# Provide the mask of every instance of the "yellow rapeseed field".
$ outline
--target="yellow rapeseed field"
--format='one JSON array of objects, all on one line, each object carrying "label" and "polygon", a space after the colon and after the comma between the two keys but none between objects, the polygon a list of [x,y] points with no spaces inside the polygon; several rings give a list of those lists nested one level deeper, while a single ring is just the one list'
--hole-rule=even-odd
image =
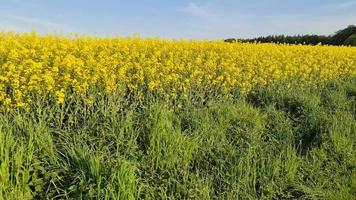
[{"label": "yellow rapeseed field", "polygon": [[248,93],[255,85],[265,85],[283,82],[300,87],[319,85],[328,80],[344,77],[354,77],[356,73],[356,47],[314,46],[266,44],[226,43],[219,41],[195,41],[152,39],[143,39],[135,37],[119,38],[105,38],[81,36],[73,36],[69,37],[50,35],[41,36],[35,33],[20,34],[16,33],[2,32],[0,36],[0,103],[7,108],[18,107],[26,107],[33,99],[33,95],[50,95],[61,105],[68,96],[79,95],[86,95],[91,88],[98,88],[103,93],[124,95],[128,93],[133,94],[139,98],[150,92],[157,94],[166,99],[182,98],[187,99],[198,93],[218,92],[223,98],[229,98],[234,90],[244,94]]}]

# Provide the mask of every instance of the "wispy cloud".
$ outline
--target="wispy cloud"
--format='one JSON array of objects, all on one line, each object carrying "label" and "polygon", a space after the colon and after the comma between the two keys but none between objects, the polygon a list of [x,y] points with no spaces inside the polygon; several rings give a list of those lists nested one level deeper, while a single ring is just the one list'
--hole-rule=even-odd
[{"label": "wispy cloud", "polygon": [[356,1],[351,1],[347,2],[339,3],[338,6],[340,8],[346,8],[355,7],[356,5]]},{"label": "wispy cloud", "polygon": [[[315,0],[305,5],[306,0],[300,1],[270,0],[253,0],[249,1],[237,0],[190,0],[184,1],[172,0],[180,3],[169,4],[159,3],[154,6],[147,6],[143,4],[133,6],[129,2],[127,6],[122,6],[122,2],[112,1],[112,10],[105,6],[98,8],[102,4],[90,2],[83,12],[77,13],[79,9],[84,9],[82,3],[67,1],[59,10],[54,3],[49,1],[43,1],[47,11],[42,12],[29,5],[12,3],[0,9],[0,30],[11,30],[24,32],[34,29],[41,33],[65,32],[100,33],[104,32],[114,34],[119,33],[127,35],[137,31],[144,36],[157,36],[177,38],[218,39],[229,37],[242,37],[247,38],[264,35],[275,34],[305,34],[309,33],[322,34],[330,34],[350,24],[355,24],[356,20],[355,10],[356,6],[356,0]],[[119,9],[133,8],[153,14],[159,6],[165,6],[165,12],[159,12],[147,19],[147,15],[143,16],[143,12],[131,12]],[[63,12],[63,16],[54,15]],[[101,23],[93,23],[94,20]],[[28,0],[33,2],[38,0]],[[146,19],[144,21],[136,19]]]},{"label": "wispy cloud", "polygon": [[48,28],[58,28],[60,25],[56,23],[52,22],[42,19],[35,18],[29,17],[20,16],[16,15],[6,15],[5,18],[9,20],[19,22],[25,24],[37,26],[40,26]]},{"label": "wispy cloud", "polygon": [[[325,10],[332,10],[336,6],[339,8],[348,8],[356,5],[356,1],[337,3],[328,9],[320,7],[317,13],[301,12],[257,12],[260,10],[252,10],[243,9],[245,5],[240,1],[230,2],[223,0],[209,0],[199,4],[190,2],[181,10],[200,20],[189,27],[189,35],[195,38],[203,38],[207,35],[211,38],[217,38],[236,37],[249,38],[258,36],[284,34],[292,35],[297,34],[319,34],[328,35],[350,24],[354,24],[356,21],[355,15],[348,12],[339,12],[328,15],[323,14]],[[291,8],[286,8],[293,11],[296,11]],[[254,7],[250,5],[249,8]]]},{"label": "wispy cloud", "polygon": [[340,1],[336,3],[327,4],[326,7],[326,8],[331,9],[350,9],[356,7],[356,1],[348,1],[344,2]]},{"label": "wispy cloud", "polygon": [[195,3],[191,2],[189,2],[187,6],[182,9],[182,10],[194,15],[202,16],[206,16],[211,14],[205,9],[201,6],[199,6]]},{"label": "wispy cloud", "polygon": [[187,5],[180,9],[180,11],[184,12],[189,14],[200,18],[204,20],[210,20],[208,21],[214,20],[217,18],[216,14],[211,10],[208,7],[209,3],[202,4],[198,4],[193,2],[189,2]]},{"label": "wispy cloud", "polygon": [[1,12],[0,17],[0,28],[3,29],[7,30],[24,31],[29,31],[34,29],[41,32],[52,32],[61,30],[67,28],[65,25],[58,23],[50,21],[50,20],[32,17],[16,15],[10,14],[5,12]]}]

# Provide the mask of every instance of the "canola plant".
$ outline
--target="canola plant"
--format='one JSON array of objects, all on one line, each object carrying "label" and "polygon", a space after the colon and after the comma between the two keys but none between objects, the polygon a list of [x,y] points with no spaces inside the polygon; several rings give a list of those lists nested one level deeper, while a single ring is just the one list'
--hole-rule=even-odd
[{"label": "canola plant", "polygon": [[106,38],[82,36],[39,35],[35,33],[20,33],[2,32],[0,36],[0,105],[8,109],[15,108],[27,108],[36,95],[53,97],[58,105],[65,103],[66,98],[77,96],[87,96],[94,87],[98,93],[88,95],[109,94],[125,95],[132,94],[137,98],[143,98],[150,93],[156,94],[165,99],[184,99],[188,100],[198,94],[210,95],[214,93],[223,98],[229,98],[237,91],[241,94],[248,94],[253,87],[261,85],[273,85],[277,83],[285,83],[287,87],[311,87],[320,85],[329,80],[356,76],[356,47],[315,46],[249,43],[225,43],[221,41],[208,41],[149,39],[145,39],[134,37],[116,38]]}]

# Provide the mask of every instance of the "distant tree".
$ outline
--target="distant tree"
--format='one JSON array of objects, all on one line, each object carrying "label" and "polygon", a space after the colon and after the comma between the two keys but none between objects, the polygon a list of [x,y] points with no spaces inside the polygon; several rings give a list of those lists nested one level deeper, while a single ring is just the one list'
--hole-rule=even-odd
[{"label": "distant tree", "polygon": [[345,43],[345,42],[351,35],[356,34],[356,26],[352,25],[350,25],[346,28],[338,31],[331,37],[332,44],[337,45],[341,45]]},{"label": "distant tree", "polygon": [[345,45],[356,46],[356,33],[352,35],[346,39],[344,43]]},{"label": "distant tree", "polygon": [[237,40],[233,38],[228,38],[230,39],[226,39],[223,41],[230,43],[236,42]]}]

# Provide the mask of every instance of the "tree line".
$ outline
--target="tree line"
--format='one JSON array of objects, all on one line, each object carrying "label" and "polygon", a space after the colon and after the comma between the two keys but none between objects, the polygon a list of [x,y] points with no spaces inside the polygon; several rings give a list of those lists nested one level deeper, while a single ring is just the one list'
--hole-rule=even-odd
[{"label": "tree line", "polygon": [[336,32],[332,35],[327,36],[323,35],[314,35],[316,34],[308,35],[296,35],[292,36],[284,35],[272,35],[260,37],[249,39],[240,39],[230,38],[225,40],[225,42],[234,42],[238,41],[245,42],[252,42],[269,43],[273,43],[296,44],[300,44],[315,45],[319,44],[326,45],[345,45],[356,46],[356,25],[350,25],[343,29]]}]

